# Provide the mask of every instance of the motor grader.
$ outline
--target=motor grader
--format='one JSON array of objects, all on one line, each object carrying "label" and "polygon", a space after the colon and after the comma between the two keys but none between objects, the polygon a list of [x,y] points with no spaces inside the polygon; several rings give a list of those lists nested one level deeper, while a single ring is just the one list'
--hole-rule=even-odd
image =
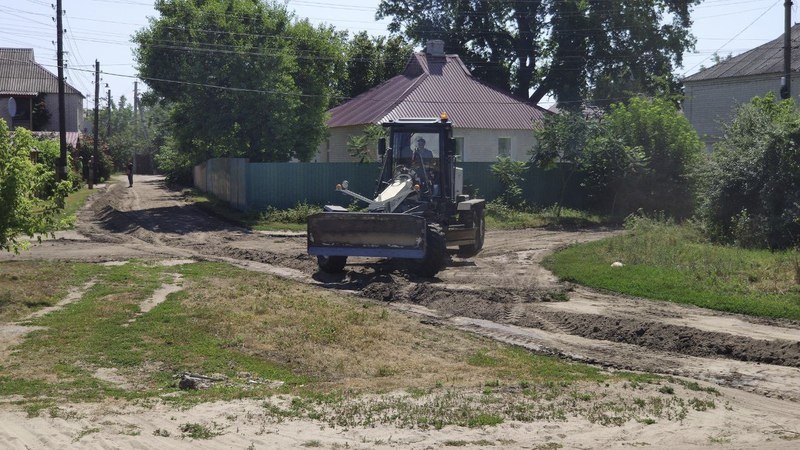
[{"label": "motor grader", "polygon": [[444,113],[438,118],[414,118],[394,120],[382,124],[387,130],[389,146],[385,137],[378,141],[378,151],[382,164],[374,198],[369,198],[350,190],[347,180],[336,186],[337,190],[366,204],[366,212],[352,212],[341,206],[327,204],[322,212],[308,216],[307,252],[317,257],[319,269],[327,273],[343,272],[348,257],[367,257],[398,258],[410,260],[412,271],[422,277],[433,277],[445,266],[449,246],[461,257],[475,256],[483,247],[485,231],[485,199],[471,199],[463,193],[463,169],[455,167],[455,141],[452,137],[452,123]]}]

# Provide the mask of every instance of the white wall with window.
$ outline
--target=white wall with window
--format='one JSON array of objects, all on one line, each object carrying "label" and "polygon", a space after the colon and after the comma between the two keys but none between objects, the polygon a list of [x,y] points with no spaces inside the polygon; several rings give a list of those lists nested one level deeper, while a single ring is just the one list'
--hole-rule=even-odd
[{"label": "white wall with window", "polygon": [[[529,159],[529,152],[536,142],[532,130],[502,130],[454,128],[453,135],[456,141],[456,154],[460,156],[457,161],[466,162],[495,162],[501,151],[517,161],[525,161]],[[330,129],[329,137],[320,144],[317,155],[311,161],[318,162],[358,162],[357,158],[351,157],[347,150],[347,142],[350,136],[357,135],[363,133],[363,127],[355,126],[353,127],[339,127]],[[373,155],[377,158],[377,141]]]},{"label": "white wall with window", "polygon": [[456,139],[457,155],[460,147],[461,162],[494,162],[500,154],[508,156],[517,161],[525,161],[529,159],[529,152],[536,142],[532,130],[496,130],[474,129],[461,129],[455,128],[453,134]]}]

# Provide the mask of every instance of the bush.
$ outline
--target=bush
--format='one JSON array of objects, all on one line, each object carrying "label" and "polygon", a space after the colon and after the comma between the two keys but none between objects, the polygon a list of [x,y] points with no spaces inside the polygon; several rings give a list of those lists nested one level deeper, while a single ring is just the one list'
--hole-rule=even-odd
[{"label": "bush", "polygon": [[175,147],[172,141],[168,138],[168,142],[155,154],[155,161],[158,171],[165,174],[165,177],[168,182],[180,184],[186,186],[191,186],[193,183],[193,163],[191,154],[178,151]]},{"label": "bush", "polygon": [[800,114],[791,100],[775,103],[774,95],[770,94],[763,98],[754,98],[751,102],[740,107],[735,118],[726,128],[723,140],[718,143],[704,177],[702,202],[700,212],[708,234],[716,240],[743,246],[779,249],[800,245]]},{"label": "bush", "polygon": [[269,207],[266,211],[262,213],[262,220],[270,222],[302,224],[306,224],[308,216],[315,213],[321,212],[323,209],[318,206],[302,202],[292,208],[284,210],[279,210],[273,207]]},{"label": "bush", "polygon": [[38,233],[47,233],[56,229],[59,224],[58,212],[63,208],[65,199],[71,187],[69,181],[56,181],[55,162],[50,160],[50,152],[45,151],[44,162],[34,164],[30,159],[31,151],[36,147],[46,148],[33,138],[28,130],[20,129],[16,130],[12,143],[5,121],[0,120],[0,206],[0,250],[15,251],[25,248],[27,242],[18,240],[20,235],[31,237]]},{"label": "bush", "polygon": [[701,160],[703,145],[696,132],[686,118],[668,100],[656,99],[632,98],[627,105],[619,103],[612,106],[611,113],[606,116],[608,132],[625,146],[631,161],[641,163],[641,170],[633,171],[619,191],[625,198],[624,210],[629,213],[639,209],[652,212],[663,211],[674,218],[686,218],[693,214],[695,206],[696,179],[695,172]]},{"label": "bush", "polygon": [[[98,154],[96,155],[94,179],[93,182],[98,183],[109,179],[113,170],[113,162],[108,153],[108,147],[104,144],[98,145]],[[88,179],[91,158],[94,152],[94,141],[92,135],[84,133],[80,137],[77,150],[78,155],[82,158],[86,179]]]},{"label": "bush", "polygon": [[513,208],[521,208],[525,206],[525,201],[520,183],[524,180],[523,176],[524,172],[528,170],[528,165],[524,162],[515,161],[508,157],[498,157],[496,162],[491,166],[491,171],[498,179],[503,188],[503,191],[500,198],[504,204]]},{"label": "bush", "polygon": [[702,150],[702,144],[690,124],[668,100],[633,98],[626,104],[615,104],[605,117],[586,117],[573,113],[565,113],[547,118],[543,127],[535,132],[539,144],[531,152],[533,161],[544,169],[555,167],[557,162],[566,163],[562,170],[566,175],[562,182],[562,194],[570,175],[574,172],[579,176],[585,195],[593,201],[593,209],[619,218],[640,209],[651,212],[662,211],[673,217],[682,218],[690,216],[694,212],[695,174]]}]

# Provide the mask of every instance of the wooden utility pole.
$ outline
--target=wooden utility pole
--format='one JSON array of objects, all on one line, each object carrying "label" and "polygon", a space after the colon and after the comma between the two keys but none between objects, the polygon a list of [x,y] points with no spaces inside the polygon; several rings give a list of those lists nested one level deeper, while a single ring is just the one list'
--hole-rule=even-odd
[{"label": "wooden utility pole", "polygon": [[107,106],[107,131],[106,140],[110,139],[111,131],[111,91],[112,90],[108,89],[107,94],[108,105]]},{"label": "wooden utility pole", "polygon": [[137,138],[139,133],[138,124],[138,83],[136,80],[134,83],[134,94],[133,105],[134,111],[133,115],[135,124],[135,135]]},{"label": "wooden utility pole", "polygon": [[95,164],[99,159],[98,147],[99,135],[99,96],[100,88],[99,84],[100,80],[100,69],[99,62],[100,61],[96,60],[95,69],[95,102],[94,115],[93,138],[93,153]]},{"label": "wooden utility pole", "polygon": [[58,166],[56,169],[59,179],[63,180],[67,180],[67,155],[66,126],[65,87],[64,72],[63,49],[63,32],[64,32],[62,20],[62,0],[56,0],[57,48],[58,95],[59,127],[60,157],[58,161]]},{"label": "wooden utility pole", "polygon": [[[139,138],[138,115],[138,83],[136,80],[134,83],[134,111],[135,133],[135,138],[137,139]],[[135,172],[136,167],[136,163],[135,150],[136,149],[132,148],[132,156],[131,160],[133,164],[133,168]]]},{"label": "wooden utility pole", "polygon": [[782,84],[780,92],[782,99],[786,99],[791,98],[791,45],[792,41],[791,32],[791,12],[792,0],[785,0],[785,21],[784,44],[784,75],[782,80]]}]

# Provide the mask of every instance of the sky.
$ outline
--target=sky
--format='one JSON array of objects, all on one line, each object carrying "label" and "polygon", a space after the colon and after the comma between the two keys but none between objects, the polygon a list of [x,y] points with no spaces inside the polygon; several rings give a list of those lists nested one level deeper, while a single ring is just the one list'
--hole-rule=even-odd
[{"label": "sky", "polygon": [[[64,45],[68,82],[87,96],[86,107],[94,106],[94,62],[99,59],[101,70],[101,98],[109,88],[115,101],[121,94],[132,99],[136,74],[130,37],[137,31],[147,26],[149,18],[156,17],[152,0],[62,0],[62,8],[65,12],[63,23],[66,30]],[[712,66],[711,57],[715,52],[723,56],[730,54],[734,56],[778,37],[782,34],[784,21],[784,0],[706,0],[692,10],[693,23],[692,32],[697,39],[696,51],[685,54],[683,67],[675,71],[679,76],[690,75],[704,66]],[[33,48],[38,62],[56,74],[56,33],[54,0],[0,0],[0,47]],[[349,30],[352,34],[364,30],[373,35],[387,34],[388,20],[376,21],[374,17],[379,0],[283,0],[287,7],[300,18],[307,18],[313,23],[326,23],[340,30]],[[799,12],[795,1],[792,23]]]}]

